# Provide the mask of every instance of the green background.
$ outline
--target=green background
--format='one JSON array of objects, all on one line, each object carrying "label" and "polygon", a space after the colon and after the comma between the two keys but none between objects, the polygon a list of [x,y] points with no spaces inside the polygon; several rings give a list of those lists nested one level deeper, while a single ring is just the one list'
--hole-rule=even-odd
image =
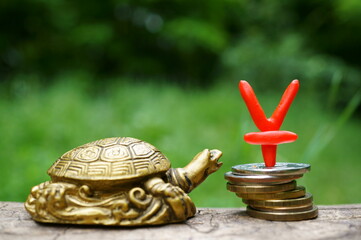
[{"label": "green background", "polygon": [[60,155],[72,148],[97,139],[116,136],[131,136],[147,141],[159,148],[171,161],[173,167],[183,167],[203,148],[217,148],[223,151],[223,167],[190,194],[198,207],[235,207],[243,205],[239,199],[226,189],[223,174],[236,164],[262,162],[260,147],[246,144],[243,140],[244,133],[257,131],[238,91],[238,80],[245,79],[252,85],[267,115],[271,115],[287,85],[294,79],[300,79],[300,90],[281,128],[298,134],[299,138],[295,143],[279,145],[277,159],[281,161],[310,163],[313,169],[297,182],[303,185],[314,195],[315,204],[361,203],[361,151],[360,147],[361,55],[361,4],[357,0],[315,1],[196,1],[93,1],[65,1],[24,0],[20,1],[0,1],[0,142],[0,201],[25,201],[32,186],[49,179],[45,172]]}]

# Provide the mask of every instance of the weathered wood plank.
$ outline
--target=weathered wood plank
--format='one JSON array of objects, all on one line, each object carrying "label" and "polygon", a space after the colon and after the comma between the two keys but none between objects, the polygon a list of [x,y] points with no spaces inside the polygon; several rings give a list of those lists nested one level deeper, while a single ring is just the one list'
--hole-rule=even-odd
[{"label": "weathered wood plank", "polygon": [[319,206],[319,216],[317,219],[297,222],[275,222],[251,218],[246,215],[243,208],[239,209],[229,208],[220,209],[208,208],[200,208],[197,215],[193,218],[184,223],[154,227],[130,228],[90,227],[65,225],[47,225],[35,223],[30,217],[25,210],[22,203],[10,202],[0,202],[0,240],[26,239],[47,240],[65,240],[70,239],[74,240],[81,239],[91,240],[124,239],[235,239],[275,239],[279,240],[286,239],[353,239],[357,240],[361,239],[361,204],[324,206]]}]

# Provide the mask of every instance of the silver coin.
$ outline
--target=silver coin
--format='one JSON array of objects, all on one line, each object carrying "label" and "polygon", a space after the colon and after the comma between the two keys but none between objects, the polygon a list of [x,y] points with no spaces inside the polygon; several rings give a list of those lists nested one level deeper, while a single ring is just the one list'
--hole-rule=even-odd
[{"label": "silver coin", "polygon": [[276,176],[268,175],[260,175],[262,174],[257,175],[253,174],[254,175],[247,175],[235,174],[231,172],[227,172],[224,176],[226,180],[230,182],[235,184],[247,182],[252,183],[271,183],[269,182],[275,183],[279,183],[277,184],[289,182],[296,179],[300,178],[304,175],[303,174],[289,175],[274,175]]},{"label": "silver coin", "polygon": [[232,167],[232,170],[234,174],[253,174],[251,175],[257,174],[262,175],[260,174],[276,176],[285,175],[296,175],[303,174],[309,171],[310,171],[310,166],[309,164],[301,163],[286,163],[280,162],[282,163],[278,163],[273,167],[267,167],[262,163],[256,163],[237,165]]}]

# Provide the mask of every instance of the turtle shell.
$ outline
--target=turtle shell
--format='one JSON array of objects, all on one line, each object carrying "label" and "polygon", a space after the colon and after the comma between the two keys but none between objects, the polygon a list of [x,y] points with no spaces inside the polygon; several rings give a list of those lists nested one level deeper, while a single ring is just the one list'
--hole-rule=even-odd
[{"label": "turtle shell", "polygon": [[69,151],[62,155],[51,167],[47,172],[51,177],[53,182],[61,181],[80,182],[92,183],[98,185],[105,181],[112,183],[123,183],[135,180],[149,176],[160,175],[167,171],[170,167],[170,162],[157,148],[146,142],[134,138],[124,137],[113,137],[99,140],[80,146]]}]

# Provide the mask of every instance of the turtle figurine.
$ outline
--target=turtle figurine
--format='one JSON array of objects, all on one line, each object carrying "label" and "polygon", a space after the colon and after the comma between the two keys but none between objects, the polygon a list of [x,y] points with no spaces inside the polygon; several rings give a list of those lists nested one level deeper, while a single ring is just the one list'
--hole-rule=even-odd
[{"label": "turtle figurine", "polygon": [[207,176],[219,169],[222,163],[217,161],[223,153],[218,150],[204,150],[195,156],[191,162],[184,168],[172,168],[168,159],[154,146],[144,141],[128,137],[116,137],[98,140],[75,148],[62,155],[48,170],[51,180],[33,187],[25,203],[25,207],[35,221],[47,223],[74,224],[90,224],[128,226],[155,225],[184,221],[188,218],[194,216],[196,212],[195,205],[187,194],[207,178]]}]

